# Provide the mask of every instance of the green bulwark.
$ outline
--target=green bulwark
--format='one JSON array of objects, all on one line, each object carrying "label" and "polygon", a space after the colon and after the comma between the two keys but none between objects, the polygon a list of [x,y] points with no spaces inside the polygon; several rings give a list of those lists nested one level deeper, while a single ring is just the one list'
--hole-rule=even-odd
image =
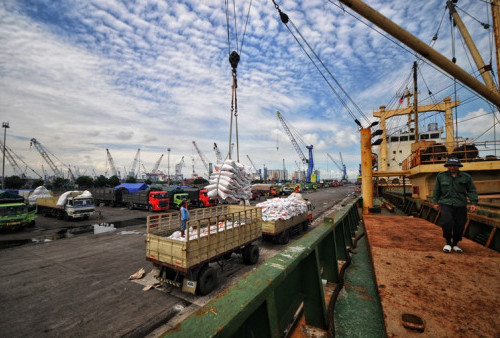
[{"label": "green bulwark", "polygon": [[[353,259],[353,265],[356,271],[364,273],[359,279],[360,283],[368,282],[363,287],[369,295],[352,293],[351,287],[359,282],[346,271],[347,292],[341,291],[337,301],[341,306],[332,313],[328,315],[328,305],[325,301],[324,283],[334,288],[340,283],[339,266],[338,260],[346,260],[348,253],[347,249],[352,248],[353,240],[360,221],[356,199],[335,216],[335,220],[328,218],[321,224],[260,266],[226,291],[218,295],[203,307],[175,327],[166,332],[163,336],[174,337],[202,336],[239,337],[278,337],[286,335],[291,329],[291,325],[300,312],[304,315],[306,325],[314,327],[326,333],[329,329],[333,333],[332,322],[336,324],[335,334],[353,336],[384,336],[383,319],[365,244],[360,240],[359,259]],[[361,315],[362,307],[370,312],[370,316]],[[343,314],[352,314],[355,318],[345,319]],[[352,297],[363,299],[359,302],[353,301]],[[358,327],[348,328],[352,325]]]}]

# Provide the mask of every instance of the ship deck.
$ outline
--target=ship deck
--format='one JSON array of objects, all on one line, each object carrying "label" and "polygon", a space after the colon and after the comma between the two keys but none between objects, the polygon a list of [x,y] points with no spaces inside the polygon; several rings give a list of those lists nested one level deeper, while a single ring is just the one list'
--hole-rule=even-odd
[{"label": "ship deck", "polygon": [[460,243],[463,253],[443,253],[442,248],[445,243],[442,235],[441,228],[423,219],[404,216],[364,215],[363,220],[385,323],[387,337],[421,335],[438,337],[451,336],[485,336],[496,337],[500,336],[500,318],[499,314],[500,294],[500,253],[465,238]]}]

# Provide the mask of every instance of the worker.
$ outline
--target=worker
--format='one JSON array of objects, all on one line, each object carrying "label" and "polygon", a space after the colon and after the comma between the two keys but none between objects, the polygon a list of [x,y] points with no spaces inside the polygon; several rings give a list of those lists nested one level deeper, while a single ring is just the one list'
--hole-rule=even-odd
[{"label": "worker", "polygon": [[446,244],[443,248],[444,253],[448,253],[452,251],[460,253],[463,251],[458,244],[462,239],[464,228],[467,218],[467,198],[471,202],[470,211],[475,212],[477,207],[478,199],[477,191],[470,175],[467,173],[459,171],[459,167],[463,166],[458,158],[449,158],[445,164],[447,171],[441,172],[437,175],[433,192],[433,197],[434,209],[441,211],[443,236],[446,240]]},{"label": "worker", "polygon": [[303,199],[302,194],[300,192],[300,187],[297,185],[295,188],[294,192],[291,194],[290,194],[289,198]]},{"label": "worker", "polygon": [[185,231],[187,222],[189,219],[189,212],[187,208],[188,203],[186,199],[183,199],[181,205],[180,211],[181,215],[181,237],[185,238]]}]

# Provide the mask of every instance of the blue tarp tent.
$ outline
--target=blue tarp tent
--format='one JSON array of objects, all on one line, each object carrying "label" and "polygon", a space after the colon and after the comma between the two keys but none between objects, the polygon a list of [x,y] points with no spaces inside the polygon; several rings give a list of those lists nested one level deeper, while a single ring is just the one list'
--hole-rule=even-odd
[{"label": "blue tarp tent", "polygon": [[121,189],[125,189],[129,191],[130,194],[135,194],[137,191],[144,190],[148,189],[148,185],[144,183],[123,183],[119,185],[114,187],[115,190]]}]

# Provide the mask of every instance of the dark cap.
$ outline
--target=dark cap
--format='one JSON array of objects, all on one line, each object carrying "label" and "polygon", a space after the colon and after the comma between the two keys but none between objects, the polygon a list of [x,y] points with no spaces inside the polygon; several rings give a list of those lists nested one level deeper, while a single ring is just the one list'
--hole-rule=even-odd
[{"label": "dark cap", "polygon": [[182,204],[184,204],[188,201],[186,199],[182,199]]},{"label": "dark cap", "polygon": [[458,158],[449,158],[444,165],[445,167],[452,166],[463,167],[463,166]]}]

